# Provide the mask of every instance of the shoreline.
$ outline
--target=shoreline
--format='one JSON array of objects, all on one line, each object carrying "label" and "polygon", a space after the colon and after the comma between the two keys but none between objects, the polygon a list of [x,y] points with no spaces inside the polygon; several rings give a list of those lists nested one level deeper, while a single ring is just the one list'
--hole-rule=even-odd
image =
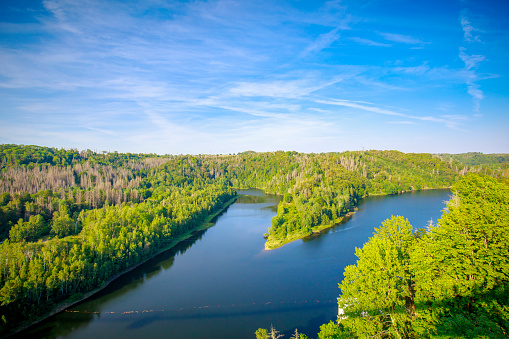
[{"label": "shoreline", "polygon": [[[265,243],[265,250],[273,250],[281,247],[287,244],[297,240],[306,238],[321,233],[321,231],[338,226],[344,222],[346,218],[350,218],[354,213],[355,215],[358,206],[354,206],[354,211],[347,212],[339,221],[335,223],[330,225],[318,226],[311,230],[311,234],[296,234],[276,242],[273,247],[271,243],[268,247],[267,245],[268,239]],[[375,197],[387,196],[394,195],[398,195],[402,194],[428,190],[443,190],[448,189],[450,190],[452,186],[442,187],[430,188],[428,187],[417,190],[409,190],[395,193],[391,194],[383,194],[385,193],[377,194],[369,194],[364,198]]]},{"label": "shoreline", "polygon": [[445,187],[435,187],[437,188],[429,187],[424,187],[426,188],[408,190],[395,193],[390,193],[392,194],[386,193],[379,193],[381,194],[376,193],[372,194],[368,194],[367,197],[383,196],[394,195],[398,195],[408,193],[412,193],[421,191],[432,190],[442,190],[449,189],[449,190],[453,187],[451,186],[447,186]]},{"label": "shoreline", "polygon": [[319,234],[324,230],[335,227],[339,226],[353,216],[357,211],[349,211],[336,222],[332,224],[325,225],[312,228],[310,234],[296,234],[295,237],[286,238],[280,243],[279,241],[273,248],[272,246],[268,247],[266,242],[265,246],[265,250],[273,250],[281,247],[287,244],[297,240],[315,236]]},{"label": "shoreline", "polygon": [[39,318],[27,324],[20,324],[20,326],[14,329],[4,337],[7,338],[19,333],[59,313],[63,312],[67,309],[90,298],[91,297],[104,289],[115,280],[123,275],[128,273],[149,261],[159,255],[171,249],[181,242],[189,238],[197,232],[203,230],[207,229],[213,226],[212,220],[224,211],[236,201],[239,195],[236,195],[221,205],[217,211],[207,216],[200,226],[190,230],[175,239],[166,246],[162,248],[142,261],[116,274],[106,281],[100,286],[90,291],[83,293],[83,297],[73,301],[69,301],[69,298],[56,305],[54,309],[47,314],[43,315]]}]

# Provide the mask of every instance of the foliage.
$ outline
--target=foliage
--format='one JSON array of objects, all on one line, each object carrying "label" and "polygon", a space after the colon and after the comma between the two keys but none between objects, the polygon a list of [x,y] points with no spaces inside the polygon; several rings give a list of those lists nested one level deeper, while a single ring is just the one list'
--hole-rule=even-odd
[{"label": "foliage", "polygon": [[267,329],[259,328],[256,332],[255,331],[256,339],[269,339],[268,333]]},{"label": "foliage", "polygon": [[332,321],[328,323],[320,326],[320,331],[318,335],[318,339],[336,339],[349,338],[349,336],[346,336],[344,332],[341,332],[341,331],[338,325]]},{"label": "foliage", "polygon": [[509,154],[484,154],[480,152],[468,152],[470,153],[454,154],[438,154],[438,157],[445,161],[456,162],[465,165],[469,166],[473,166],[481,168],[490,168],[495,169],[500,167],[504,168],[508,168],[509,158]]},{"label": "foliage", "polygon": [[[266,248],[274,248],[340,222],[362,198],[374,194],[395,194],[410,190],[450,186],[468,172],[484,172],[496,177],[504,175],[505,163],[484,168],[464,166],[460,163],[428,154],[407,154],[395,151],[378,151],[308,154],[281,151],[264,153],[246,152],[237,155],[159,156],[152,154],[141,154],[68,150],[36,146],[0,145],[0,242],[0,299],[1,327],[5,332],[23,320],[33,320],[68,298],[76,298],[101,285],[120,272],[141,262],[196,227],[235,195],[233,187],[241,188],[256,187],[284,197],[268,231]],[[405,260],[377,277],[381,280],[391,277],[390,297],[386,303],[378,304],[394,321],[400,333],[407,333],[408,322],[402,309],[407,306],[414,293],[410,285],[402,295],[405,286],[413,281],[408,267],[407,247],[413,244],[407,233],[399,234],[406,224],[399,220],[385,233],[375,236],[377,244],[366,249],[366,254],[380,252],[376,260]],[[465,246],[476,252],[467,260],[474,261],[476,255],[490,255],[491,264],[474,274],[476,282],[450,287],[462,293],[464,289],[473,289],[499,295],[506,291],[498,283],[506,273],[495,267],[504,259],[480,247],[472,247],[468,241]],[[473,319],[467,314],[459,319],[446,310],[441,313],[429,313],[429,318],[448,317],[447,325],[422,325],[421,333],[447,331]],[[472,239],[495,238],[495,243],[488,245],[503,248],[507,241],[494,235],[503,225],[503,218],[492,231],[469,229]],[[501,217],[505,211],[496,208],[498,201],[487,207],[477,206],[477,218],[484,218],[493,208]],[[503,304],[488,303],[487,307],[500,313],[499,319],[508,312]],[[381,248],[395,239],[400,239],[388,252],[382,255]],[[390,318],[372,315],[383,328],[393,331],[384,323]],[[438,295],[436,290],[421,288],[418,292],[426,296]],[[492,319],[480,318],[474,321],[490,328]],[[429,249],[436,245],[430,235],[424,235],[423,240],[430,242]],[[496,278],[481,278],[480,272],[494,274]],[[416,276],[425,277],[432,273],[418,271]],[[451,216],[465,212],[451,208]],[[444,219],[444,225],[454,225],[454,220]],[[453,276],[446,272],[442,280],[447,281]],[[458,191],[472,189],[459,185]],[[431,256],[423,249],[423,259]],[[461,202],[468,198],[457,193]],[[428,300],[420,298],[420,305]]]},{"label": "foliage", "polygon": [[[285,337],[283,336],[277,329],[276,330],[272,324],[271,327],[269,331],[266,329],[260,328],[255,332],[256,338],[257,339],[276,339]],[[291,337],[291,338],[298,339],[311,339],[306,335],[301,333],[300,334],[296,328],[294,332]]]},{"label": "foliage", "polygon": [[439,222],[428,231],[421,230],[412,234],[411,225],[401,217],[394,217],[384,222],[382,226],[362,249],[357,249],[356,254],[359,258],[356,265],[345,268],[345,278],[340,285],[342,293],[338,302],[341,309],[338,319],[342,332],[351,337],[378,337],[411,338],[429,337],[452,338],[468,338],[481,337],[500,338],[507,337],[509,330],[509,240],[509,186],[505,180],[479,175],[469,174],[453,186],[453,196]]},{"label": "foliage", "polygon": [[[145,191],[142,201],[109,205],[106,200],[101,207],[79,209],[77,200],[56,200],[59,204],[46,223],[44,213],[33,215],[26,221],[20,220],[10,231],[9,238],[0,245],[0,313],[5,317],[3,331],[23,320],[33,320],[67,298],[76,299],[79,295],[100,286],[114,275],[150,257],[182,235],[202,224],[209,215],[213,213],[236,194],[223,179],[216,180],[191,176],[185,183],[168,180],[152,186],[162,171],[173,177],[180,175],[181,167],[174,170],[157,170],[140,182],[139,191]],[[2,206],[12,206],[12,196],[2,195]],[[42,196],[53,200],[53,193],[45,191],[36,193],[35,198]],[[29,194],[26,202],[36,201]],[[51,228],[51,238],[46,237]]]},{"label": "foliage", "polygon": [[383,223],[381,228],[375,229],[376,233],[362,249],[357,249],[356,254],[359,258],[357,264],[345,268],[345,278],[340,285],[342,296],[339,301],[339,307],[345,311],[342,323],[350,329],[356,336],[361,337],[380,335],[408,336],[410,324],[415,312],[413,287],[414,283],[412,275],[409,269],[410,251],[415,241],[410,223],[402,217],[393,217]]}]

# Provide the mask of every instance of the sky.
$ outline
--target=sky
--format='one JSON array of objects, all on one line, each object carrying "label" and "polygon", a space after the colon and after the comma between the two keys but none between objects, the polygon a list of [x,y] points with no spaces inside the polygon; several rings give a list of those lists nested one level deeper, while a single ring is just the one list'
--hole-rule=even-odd
[{"label": "sky", "polygon": [[274,1],[258,0],[164,1],[46,0],[42,1],[8,0],[0,3],[0,144],[11,143],[83,150],[178,154],[226,154],[247,151],[294,151],[312,153],[370,149],[393,149],[406,152],[449,153],[476,152],[509,154],[509,1],[414,0]]}]

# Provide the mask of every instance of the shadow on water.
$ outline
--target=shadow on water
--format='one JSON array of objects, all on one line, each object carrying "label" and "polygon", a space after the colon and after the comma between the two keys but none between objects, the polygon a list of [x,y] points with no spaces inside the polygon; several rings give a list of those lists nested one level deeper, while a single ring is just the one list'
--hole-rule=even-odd
[{"label": "shadow on water", "polygon": [[263,210],[270,210],[272,212],[277,213],[278,207],[278,203],[277,205],[273,205],[261,208]]},{"label": "shadow on water", "polygon": [[171,268],[177,255],[182,255],[198,241],[202,239],[207,229],[195,232],[190,238],[182,241],[172,248],[159,254],[128,273],[121,276],[112,281],[109,285],[89,298],[78,303],[69,309],[55,315],[45,320],[33,328],[29,328],[14,335],[13,338],[55,338],[65,336],[80,328],[87,327],[89,323],[98,318],[101,318],[101,312],[94,312],[91,308],[89,313],[82,309],[84,304],[91,305],[94,310],[99,310],[111,300],[114,300],[135,290],[147,280],[156,276],[162,272]]},{"label": "shadow on water", "polygon": [[[209,221],[211,222],[209,223],[216,224],[217,220],[222,216],[225,214],[228,209],[229,208],[227,208],[223,210],[215,216]],[[196,234],[202,231],[194,231],[194,234]],[[237,198],[236,202],[238,200]]]},{"label": "shadow on water", "polygon": [[132,290],[134,290],[146,280],[156,276],[162,272],[171,268],[177,255],[182,255],[197,242],[202,239],[202,238],[207,231],[207,229],[196,232],[189,238],[182,241],[170,249],[157,255],[153,258],[144,263],[127,274],[121,276],[113,281],[105,288],[85,301],[91,301],[102,298],[106,301],[128,293]]},{"label": "shadow on water", "polygon": [[[79,329],[86,327],[95,319],[100,317],[100,314],[85,313],[78,318],[74,317],[70,317],[64,312],[50,318],[37,325],[35,329],[28,329],[20,332],[12,336],[14,338],[49,338],[51,339],[66,336]],[[56,320],[58,316],[58,323]]]},{"label": "shadow on water", "polygon": [[103,320],[114,322],[129,322],[128,329],[139,329],[158,321],[177,321],[195,319],[210,319],[229,318],[273,314],[277,314],[285,312],[294,312],[326,309],[331,307],[330,303],[323,303],[319,304],[298,304],[296,305],[290,304],[282,306],[278,305],[268,307],[265,305],[260,305],[249,307],[244,307],[240,310],[236,309],[226,310],[218,310],[213,307],[205,309],[182,311],[176,310],[172,312],[154,312],[150,314],[142,314],[141,316],[137,313],[133,314],[103,318]]},{"label": "shadow on water", "polygon": [[[252,189],[239,192],[236,206],[221,218],[213,230],[196,232],[193,236],[116,280],[96,295],[64,312],[41,323],[17,337],[30,338],[60,338],[65,337],[88,338],[109,333],[112,338],[147,337],[201,338],[253,337],[257,327],[270,327],[271,322],[288,339],[296,328],[302,333],[313,335],[317,333],[321,324],[328,323],[337,313],[336,296],[344,267],[355,262],[354,247],[361,246],[373,233],[373,229],[393,213],[414,214],[419,225],[429,219],[429,203],[439,211],[446,192],[426,192],[380,197],[371,197],[359,202],[358,213],[346,218],[337,225],[305,239],[305,246],[289,246],[278,252],[262,251],[261,234],[273,216],[281,197],[274,195],[265,195],[260,190]],[[203,243],[190,250],[199,240]],[[183,279],[173,280],[177,274]],[[425,200],[434,195],[436,200]],[[163,293],[172,294],[164,299]],[[212,220],[218,221],[221,214]]]},{"label": "shadow on water", "polygon": [[166,321],[173,321],[229,318],[258,316],[260,315],[281,314],[285,312],[308,312],[314,310],[323,310],[323,314],[316,318],[311,319],[304,325],[299,327],[299,331],[311,333],[314,328],[328,321],[327,317],[330,312],[326,310],[331,307],[331,303],[322,303],[317,304],[295,304],[289,303],[285,305],[275,304],[267,306],[268,305],[245,306],[238,309],[233,308],[229,309],[225,309],[203,308],[199,310],[179,310],[163,312],[144,313],[114,314],[88,313],[84,311],[75,313],[69,313],[65,312],[60,315],[58,323],[47,322],[36,331],[20,333],[16,338],[56,338],[66,336],[74,331],[87,326],[89,322],[100,318],[104,321],[114,323],[126,323],[126,329],[131,330],[140,329],[157,322]]}]

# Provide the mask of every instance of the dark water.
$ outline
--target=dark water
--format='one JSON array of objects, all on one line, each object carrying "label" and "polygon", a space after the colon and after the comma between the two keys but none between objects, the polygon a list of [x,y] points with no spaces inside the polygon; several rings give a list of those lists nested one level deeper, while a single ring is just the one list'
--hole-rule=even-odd
[{"label": "dark water", "polygon": [[361,247],[373,233],[373,229],[380,226],[381,222],[392,215],[403,215],[416,227],[424,227],[431,218],[435,223],[449,198],[449,190],[434,190],[394,196],[368,198],[359,205],[359,210],[348,222],[310,238],[294,242],[276,250],[265,251],[262,235],[270,225],[270,219],[276,214],[275,207],[279,201],[278,197],[264,194],[258,190],[244,190],[236,203],[218,217],[214,227],[198,233],[193,237],[115,281],[106,289],[92,298],[39,324],[21,336],[58,338],[62,337],[85,338],[253,338],[257,328],[274,326],[289,338],[294,328],[315,338],[320,325],[336,318],[337,309],[336,299],[339,293],[338,284],[342,279],[345,266],[356,263],[355,247]]}]

